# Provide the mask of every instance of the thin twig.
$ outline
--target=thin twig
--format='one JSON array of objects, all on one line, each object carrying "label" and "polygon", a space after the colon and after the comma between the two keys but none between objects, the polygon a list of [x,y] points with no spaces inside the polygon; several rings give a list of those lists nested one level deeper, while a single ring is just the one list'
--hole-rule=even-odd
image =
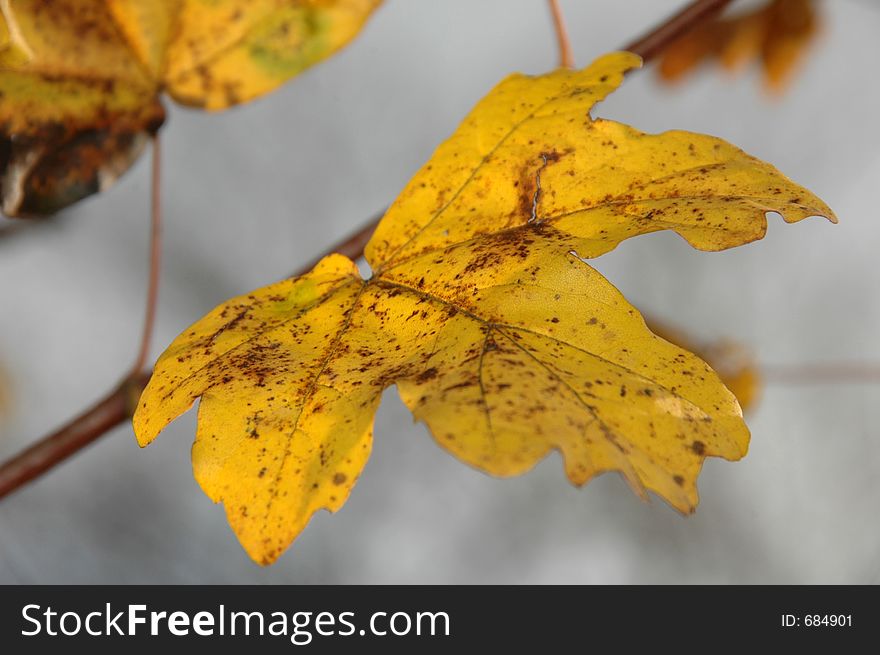
[{"label": "thin twig", "polygon": [[761,366],[761,375],[767,384],[778,385],[830,384],[852,383],[853,384],[880,383],[880,366],[864,363],[828,363],[826,364],[804,364],[765,366]]},{"label": "thin twig", "polygon": [[549,5],[554,24],[559,50],[559,57],[560,67],[567,68],[574,68],[574,60],[572,50],[562,12],[557,0],[549,0]]},{"label": "thin twig", "polygon": [[[131,376],[94,406],[51,435],[42,439],[26,450],[0,465],[0,499],[35,477],[51,469],[92,441],[129,418],[133,409],[132,398],[136,399],[149,377],[149,371],[142,375]],[[624,49],[640,55],[647,63],[673,40],[722,8],[730,0],[696,0],[687,8]],[[374,217],[357,232],[329,249],[326,254],[338,252],[354,260],[360,257],[369,238],[381,218],[381,214]],[[312,269],[312,263],[293,274],[301,275]]]},{"label": "thin twig", "polygon": [[647,62],[662,53],[670,44],[702,22],[714,16],[727,6],[733,0],[696,0],[685,7],[678,13],[660,25],[623,48],[622,49],[639,55]]},{"label": "thin twig", "polygon": [[152,138],[152,152],[150,212],[150,245],[148,283],[145,307],[144,322],[139,350],[131,371],[134,376],[141,371],[146,364],[148,358],[154,330],[160,276],[162,244],[161,175],[161,151],[159,134],[155,134]]}]

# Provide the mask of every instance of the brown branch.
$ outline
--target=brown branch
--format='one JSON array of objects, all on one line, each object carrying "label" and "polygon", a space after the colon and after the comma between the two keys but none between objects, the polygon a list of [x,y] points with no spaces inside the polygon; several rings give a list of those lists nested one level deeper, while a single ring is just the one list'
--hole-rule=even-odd
[{"label": "brown branch", "polygon": [[715,15],[728,5],[733,0],[696,0],[685,7],[677,14],[631,43],[621,49],[640,55],[646,62],[653,59],[660,54],[673,42],[691,30],[697,25]]},{"label": "brown branch", "polygon": [[563,15],[557,0],[549,0],[549,4],[559,49],[559,66],[565,68],[574,68],[574,59]]},{"label": "brown branch", "polygon": [[332,247],[319,257],[290,275],[290,277],[295,277],[306,274],[313,269],[321,259],[330,254],[335,253],[344,255],[350,259],[356,260],[363,256],[365,247],[372,235],[386,210],[383,210],[375,215],[360,229]]},{"label": "brown branch", "polygon": [[[149,376],[149,371],[139,375],[131,375],[101,401],[54,433],[42,439],[26,450],[0,465],[0,499],[36,477],[49,470],[106,432],[130,418],[138,396]],[[719,10],[731,0],[696,0],[683,10],[638,40],[622,49],[639,54],[647,62],[660,53],[667,44]],[[327,254],[338,252],[354,260],[361,256],[367,242],[381,218],[381,214],[372,219],[357,232],[328,250]],[[297,277],[311,270],[313,263],[292,274]]]},{"label": "brown branch", "polygon": [[79,451],[105,433],[124,422],[129,416],[149,376],[148,372],[134,378],[128,378],[108,395],[93,406],[50,435],[39,441],[0,466],[0,499],[58,464],[74,453]]}]

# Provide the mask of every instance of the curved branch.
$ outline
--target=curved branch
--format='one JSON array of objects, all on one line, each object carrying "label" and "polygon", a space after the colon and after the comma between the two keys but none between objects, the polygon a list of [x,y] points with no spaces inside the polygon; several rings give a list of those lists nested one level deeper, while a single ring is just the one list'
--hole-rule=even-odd
[{"label": "curved branch", "polygon": [[127,379],[103,399],[56,431],[23,451],[0,467],[0,498],[19,488],[86,446],[108,431],[124,422],[128,417],[149,377],[149,373],[143,373]]},{"label": "curved branch", "polygon": [[146,365],[149,354],[154,329],[160,277],[162,247],[161,174],[161,152],[159,135],[155,134],[152,139],[151,195],[150,226],[150,245],[148,281],[145,306],[144,324],[138,353],[132,368],[132,375],[138,374]]},{"label": "curved branch", "polygon": [[[130,418],[138,398],[150,375],[149,371],[128,376],[121,384],[91,408],[52,434],[38,441],[32,446],[0,465],[0,498],[6,496],[34,478],[51,469],[108,431]],[[647,63],[679,36],[722,9],[731,0],[695,0],[683,10],[623,49],[639,54]],[[328,250],[325,254],[338,253],[343,254],[354,260],[362,256],[365,246],[382,216],[379,214],[366,223],[363,228]],[[315,263],[311,263],[292,275],[297,276],[309,272]]]}]

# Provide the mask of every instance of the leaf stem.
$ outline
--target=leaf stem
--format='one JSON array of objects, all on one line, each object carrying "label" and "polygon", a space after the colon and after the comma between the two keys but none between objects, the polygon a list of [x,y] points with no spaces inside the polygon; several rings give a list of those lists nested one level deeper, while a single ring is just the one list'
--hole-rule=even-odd
[{"label": "leaf stem", "polygon": [[124,422],[131,414],[130,408],[136,403],[141,389],[145,386],[149,372],[132,378],[128,378],[109,394],[87,410],[51,434],[37,442],[0,466],[0,499],[58,464],[74,453],[79,451],[105,433]]},{"label": "leaf stem", "polygon": [[131,370],[132,375],[139,373],[144,367],[148,358],[154,329],[160,277],[162,245],[161,174],[161,151],[159,134],[155,134],[152,138],[151,190],[149,272],[145,307],[144,322],[139,350]]},{"label": "leaf stem", "polygon": [[574,61],[571,46],[562,12],[557,0],[548,0],[550,11],[552,16],[559,49],[559,66],[565,68],[574,68]]},{"label": "leaf stem", "polygon": [[[142,373],[138,370],[131,374],[118,386],[93,406],[57,430],[0,465],[0,498],[5,497],[29,481],[48,471],[102,435],[130,418],[140,393],[149,378],[150,371]],[[622,49],[639,54],[647,63],[661,52],[668,44],[724,7],[731,0],[695,0],[680,12]],[[362,256],[365,246],[382,216],[379,214],[366,223],[361,229],[326,251],[325,255],[337,252],[356,260]],[[154,248],[158,248],[158,202],[153,198],[153,238],[151,250],[151,280],[148,287],[154,289],[158,282],[158,254],[152,255]],[[568,40],[560,17],[557,27],[562,65],[569,65]],[[154,169],[153,192],[157,192],[158,184],[157,172],[159,153],[154,141],[153,164]],[[150,335],[146,330],[138,360],[140,368],[149,348]],[[293,277],[306,273],[313,267],[312,263],[293,273]],[[559,11],[555,1],[550,0],[555,22]],[[150,304],[155,305],[148,292],[148,315]],[[152,318],[148,316],[145,322],[152,326]],[[156,277],[155,285],[152,279],[154,269]]]}]

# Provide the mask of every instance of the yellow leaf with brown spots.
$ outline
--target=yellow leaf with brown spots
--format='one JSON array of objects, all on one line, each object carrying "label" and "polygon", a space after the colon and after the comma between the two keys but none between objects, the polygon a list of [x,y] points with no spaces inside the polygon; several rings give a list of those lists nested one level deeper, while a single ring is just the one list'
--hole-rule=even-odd
[{"label": "yellow leaf with brown spots", "polygon": [[326,257],[307,275],[283,281],[221,305],[177,338],[159,360],[133,420],[140,445],[148,445],[167,424],[201,398],[193,461],[196,478],[213,501],[223,501],[231,525],[249,554],[261,564],[275,561],[319,507],[335,511],[342,505],[369,455],[373,417],[383,390],[393,383],[416,418],[427,424],[438,443],[467,463],[499,477],[523,473],[551,451],[560,451],[569,480],[580,485],[603,471],[620,471],[639,495],[655,492],[683,513],[697,505],[696,479],[705,457],[741,458],[749,439],[739,404],[715,372],[697,356],[654,335],[636,310],[584,259],[602,254],[627,237],[672,228],[699,249],[720,250],[762,237],[768,211],[779,211],[790,223],[816,213],[835,219],[824,203],[770,166],[715,138],[682,132],[647,135],[617,123],[589,118],[590,107],[614,89],[639,58],[614,52],[582,71],[559,70],[539,77],[511,76],[495,87],[412,180],[382,220],[365,253],[373,275],[362,280],[353,262],[338,254]]},{"label": "yellow leaf with brown spots", "polygon": [[308,67],[334,53],[354,37],[381,0],[67,0],[38,1],[0,0],[0,197],[3,212],[9,216],[48,214],[107,187],[136,160],[149,136],[157,131],[165,118],[159,96],[166,92],[176,101],[216,111],[246,102],[273,90]]}]

